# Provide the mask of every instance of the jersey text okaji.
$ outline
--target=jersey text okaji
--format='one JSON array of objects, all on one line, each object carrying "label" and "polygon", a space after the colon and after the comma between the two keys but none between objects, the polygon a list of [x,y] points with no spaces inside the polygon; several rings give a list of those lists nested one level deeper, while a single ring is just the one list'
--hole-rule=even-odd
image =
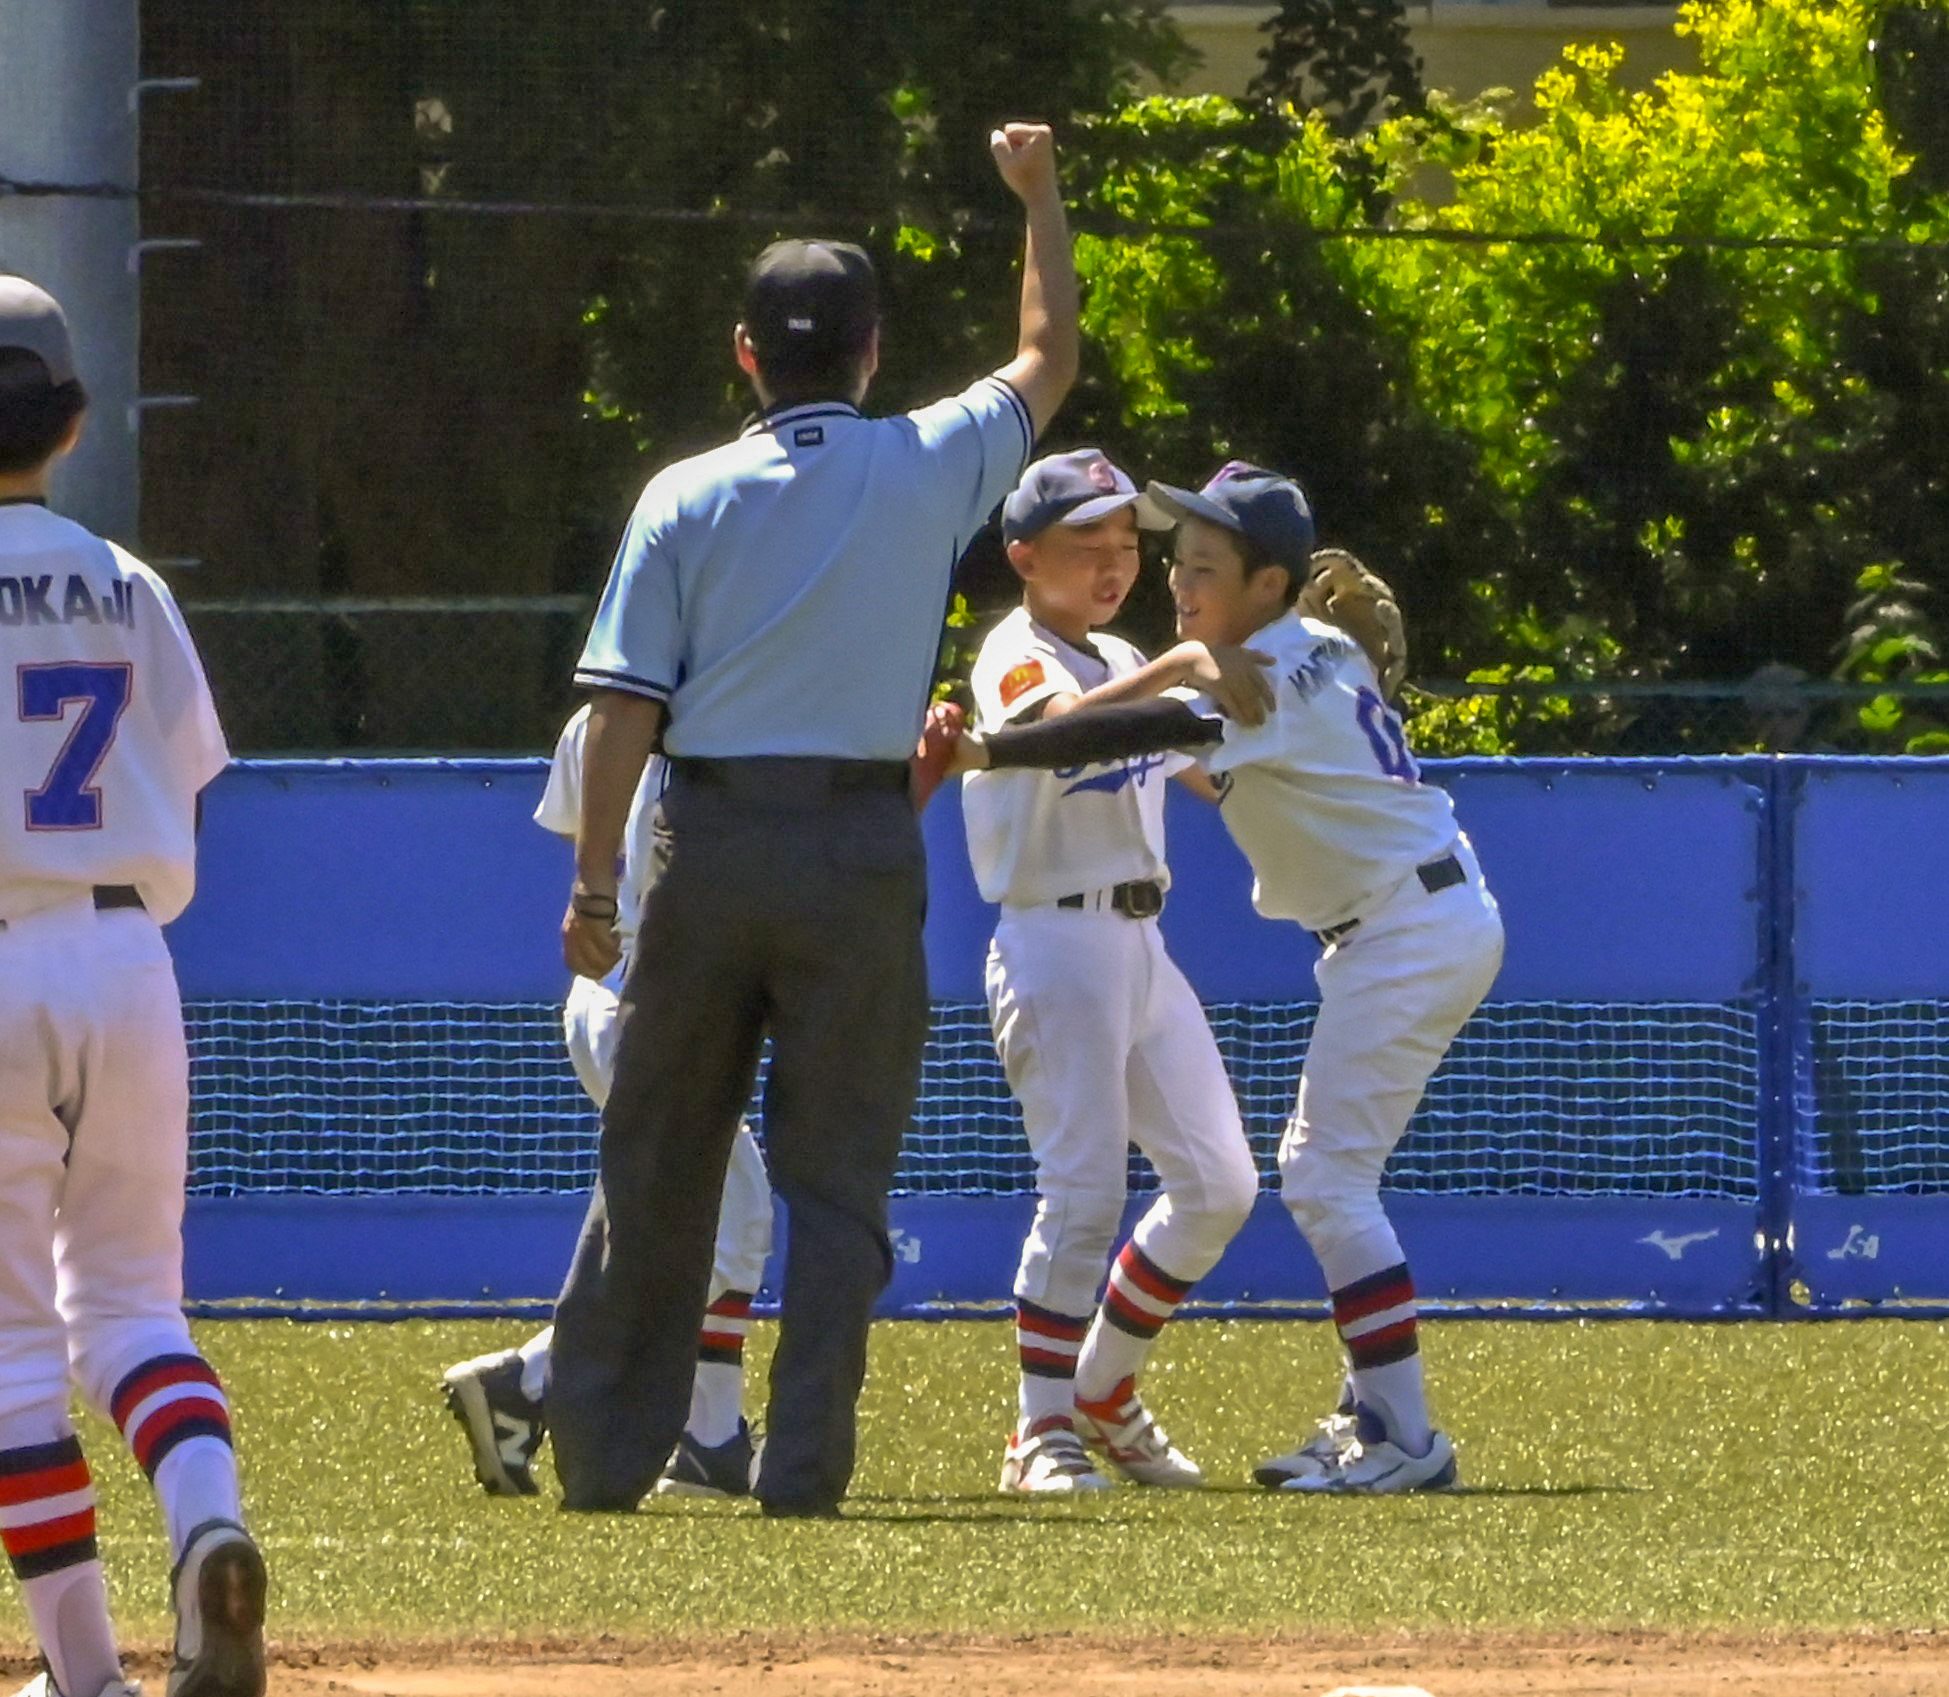
[{"label": "jersey text okaji", "polygon": [[54,575],[0,576],[0,626],[71,624],[78,620],[92,623],[133,627],[133,599],[129,582],[119,579],[111,581],[97,596],[80,573],[69,573],[57,607],[54,594]]}]

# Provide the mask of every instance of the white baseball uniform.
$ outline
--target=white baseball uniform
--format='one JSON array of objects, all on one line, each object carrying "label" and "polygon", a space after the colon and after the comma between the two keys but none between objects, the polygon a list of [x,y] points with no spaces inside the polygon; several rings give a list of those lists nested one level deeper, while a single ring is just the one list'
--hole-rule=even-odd
[{"label": "white baseball uniform", "polygon": [[[1208,1272],[1250,1211],[1259,1182],[1232,1092],[1200,1002],[1165,949],[1155,916],[1129,917],[1116,906],[1116,889],[1133,883],[1168,886],[1163,825],[1165,778],[1185,760],[1156,755],[1055,772],[978,772],[965,779],[963,804],[971,861],[982,896],[1002,905],[987,961],[986,986],[996,1043],[1037,1163],[1038,1207],[1015,1281],[1022,1331],[1024,1423],[1065,1410],[1084,1318],[1094,1310],[1126,1199],[1128,1147],[1134,1142],[1155,1166],[1163,1187],[1111,1276],[1103,1313],[1128,1335],[1152,1336],[1191,1284]],[[1079,693],[1140,668],[1144,658],[1122,639],[1098,633],[1085,647],[1066,642],[1017,608],[985,639],[971,675],[979,730],[993,730],[1058,695]]]},{"label": "white baseball uniform", "polygon": [[30,501],[0,502],[0,1334],[0,1534],[54,1667],[113,1667],[115,1653],[101,1590],[92,1483],[68,1414],[69,1382],[116,1424],[158,1491],[175,1556],[198,1527],[241,1519],[227,1404],[215,1374],[196,1352],[182,1314],[182,1225],[187,1161],[188,1059],[178,987],[160,926],[180,914],[194,892],[196,799],[229,759],[203,671],[180,613],[161,579],[126,552]]},{"label": "white baseball uniform", "polygon": [[[624,957],[601,982],[578,976],[572,981],[564,1011],[564,1030],[569,1055],[585,1091],[600,1108],[606,1101],[614,1068],[620,990],[642,911],[643,882],[651,860],[651,829],[665,774],[662,757],[650,758],[631,806],[624,833],[624,862],[618,882],[617,929],[624,946]],[[749,1128],[741,1126],[733,1143],[722,1200],[710,1294],[713,1303],[727,1291],[755,1292],[759,1288],[772,1240],[772,1193],[761,1153]],[[589,710],[585,705],[571,717],[560,734],[542,797],[533,817],[544,829],[573,840],[579,823],[583,753]]]},{"label": "white baseball uniform", "polygon": [[1487,993],[1503,958],[1502,920],[1446,793],[1423,782],[1402,730],[1358,644],[1333,627],[1289,613],[1250,637],[1249,646],[1273,657],[1275,708],[1259,727],[1224,721],[1224,741],[1200,756],[1223,790],[1222,818],[1255,872],[1255,906],[1267,917],[1293,920],[1321,934],[1325,949],[1315,969],[1322,1002],[1304,1063],[1297,1105],[1280,1153],[1282,1199],[1323,1265],[1360,1400],[1375,1403],[1413,1448],[1425,1429],[1413,1332],[1414,1300],[1400,1245],[1379,1201],[1380,1174],[1450,1043]]}]

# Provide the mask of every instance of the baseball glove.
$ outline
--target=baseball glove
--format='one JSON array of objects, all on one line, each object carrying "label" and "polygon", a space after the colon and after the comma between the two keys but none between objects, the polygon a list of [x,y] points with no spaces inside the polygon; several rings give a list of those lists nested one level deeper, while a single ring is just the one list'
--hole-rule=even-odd
[{"label": "baseball glove", "polygon": [[1308,579],[1298,598],[1297,609],[1302,615],[1336,626],[1359,643],[1379,675],[1383,696],[1392,701],[1407,673],[1408,653],[1403,620],[1392,588],[1352,554],[1340,549],[1322,549],[1312,555]]}]

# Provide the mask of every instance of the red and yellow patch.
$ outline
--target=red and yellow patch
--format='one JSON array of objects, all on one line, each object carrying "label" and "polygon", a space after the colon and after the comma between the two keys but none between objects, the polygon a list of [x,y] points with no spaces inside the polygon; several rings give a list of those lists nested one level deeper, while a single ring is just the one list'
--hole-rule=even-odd
[{"label": "red and yellow patch", "polygon": [[1046,681],[1046,674],[1041,660],[1030,660],[1012,669],[1003,676],[999,688],[1001,702],[1004,708],[1011,706],[1021,697]]}]

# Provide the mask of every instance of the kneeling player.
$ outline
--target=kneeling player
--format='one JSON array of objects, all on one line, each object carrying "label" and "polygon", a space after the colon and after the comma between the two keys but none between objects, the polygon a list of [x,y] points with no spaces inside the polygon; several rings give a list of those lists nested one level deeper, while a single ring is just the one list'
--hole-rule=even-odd
[{"label": "kneeling player", "polygon": [[[1167,1440],[1139,1398],[1135,1383],[1157,1333],[1246,1219],[1258,1178],[1215,1043],[1196,996],[1165,950],[1157,922],[1169,878],[1163,847],[1164,779],[1182,758],[1157,754],[1061,770],[975,775],[965,787],[964,809],[973,868],[983,896],[1002,905],[985,972],[995,1040],[1037,1162],[1039,1202],[1016,1279],[1020,1381],[1018,1426],[1007,1449],[1000,1488],[1013,1493],[1069,1493],[1105,1485],[1079,1439],[1093,1439],[1120,1473],[1144,1485],[1199,1486],[1202,1473]],[[1025,598],[985,640],[971,678],[982,728],[1061,718],[1092,687],[1138,671],[1144,658],[1120,638],[1094,633],[1117,614],[1139,571],[1137,488],[1098,451],[1085,449],[1032,464],[1004,507],[1004,537]],[[1134,1141],[1157,1169],[1163,1190],[1113,1264],[1100,1308],[1096,1299],[1125,1208],[1128,1148]]]},{"label": "kneeling player", "polygon": [[[697,1369],[685,1432],[656,1488],[659,1494],[741,1496],[749,1489],[755,1455],[751,1431],[743,1416],[743,1347],[752,1303],[771,1244],[771,1192],[761,1154],[749,1129],[741,1127],[733,1145],[721,1205],[709,1305],[699,1340]],[[545,1435],[544,1403],[551,1325],[519,1347],[475,1358],[449,1369],[444,1377],[448,1405],[468,1433],[478,1481],[490,1495],[535,1495],[532,1464]],[[619,992],[640,906],[642,876],[648,864],[648,823],[662,789],[662,760],[652,757],[633,805],[627,828],[617,924],[627,952],[602,983],[578,976],[571,985],[563,1016],[567,1048],[580,1083],[599,1108],[605,1103],[613,1073]],[[535,820],[551,832],[573,839],[577,828],[583,745],[588,715],[586,706],[571,718],[561,734]]]},{"label": "kneeling player", "polygon": [[[1302,1491],[1375,1494],[1447,1487],[1456,1478],[1453,1444],[1432,1426],[1425,1397],[1412,1278],[1378,1193],[1382,1170],[1450,1043],[1489,990],[1503,955],[1501,919],[1446,792],[1423,783],[1374,659],[1342,630],[1295,607],[1315,570],[1312,517],[1299,487],[1275,474],[1233,462],[1198,492],[1152,484],[1149,494],[1180,526],[1171,581],[1183,643],[1149,667],[1093,691],[1061,720],[962,740],[957,766],[1061,766],[1191,747],[1221,782],[1223,819],[1253,868],[1258,911],[1311,928],[1325,947],[1316,970],[1322,998],[1280,1163],[1283,1201],[1323,1267],[1348,1365],[1348,1419],[1323,1421],[1320,1435],[1255,1470],[1260,1484]],[[1183,701],[1150,699],[1166,689],[1219,686],[1242,664],[1268,665],[1274,702],[1221,719]]]}]

